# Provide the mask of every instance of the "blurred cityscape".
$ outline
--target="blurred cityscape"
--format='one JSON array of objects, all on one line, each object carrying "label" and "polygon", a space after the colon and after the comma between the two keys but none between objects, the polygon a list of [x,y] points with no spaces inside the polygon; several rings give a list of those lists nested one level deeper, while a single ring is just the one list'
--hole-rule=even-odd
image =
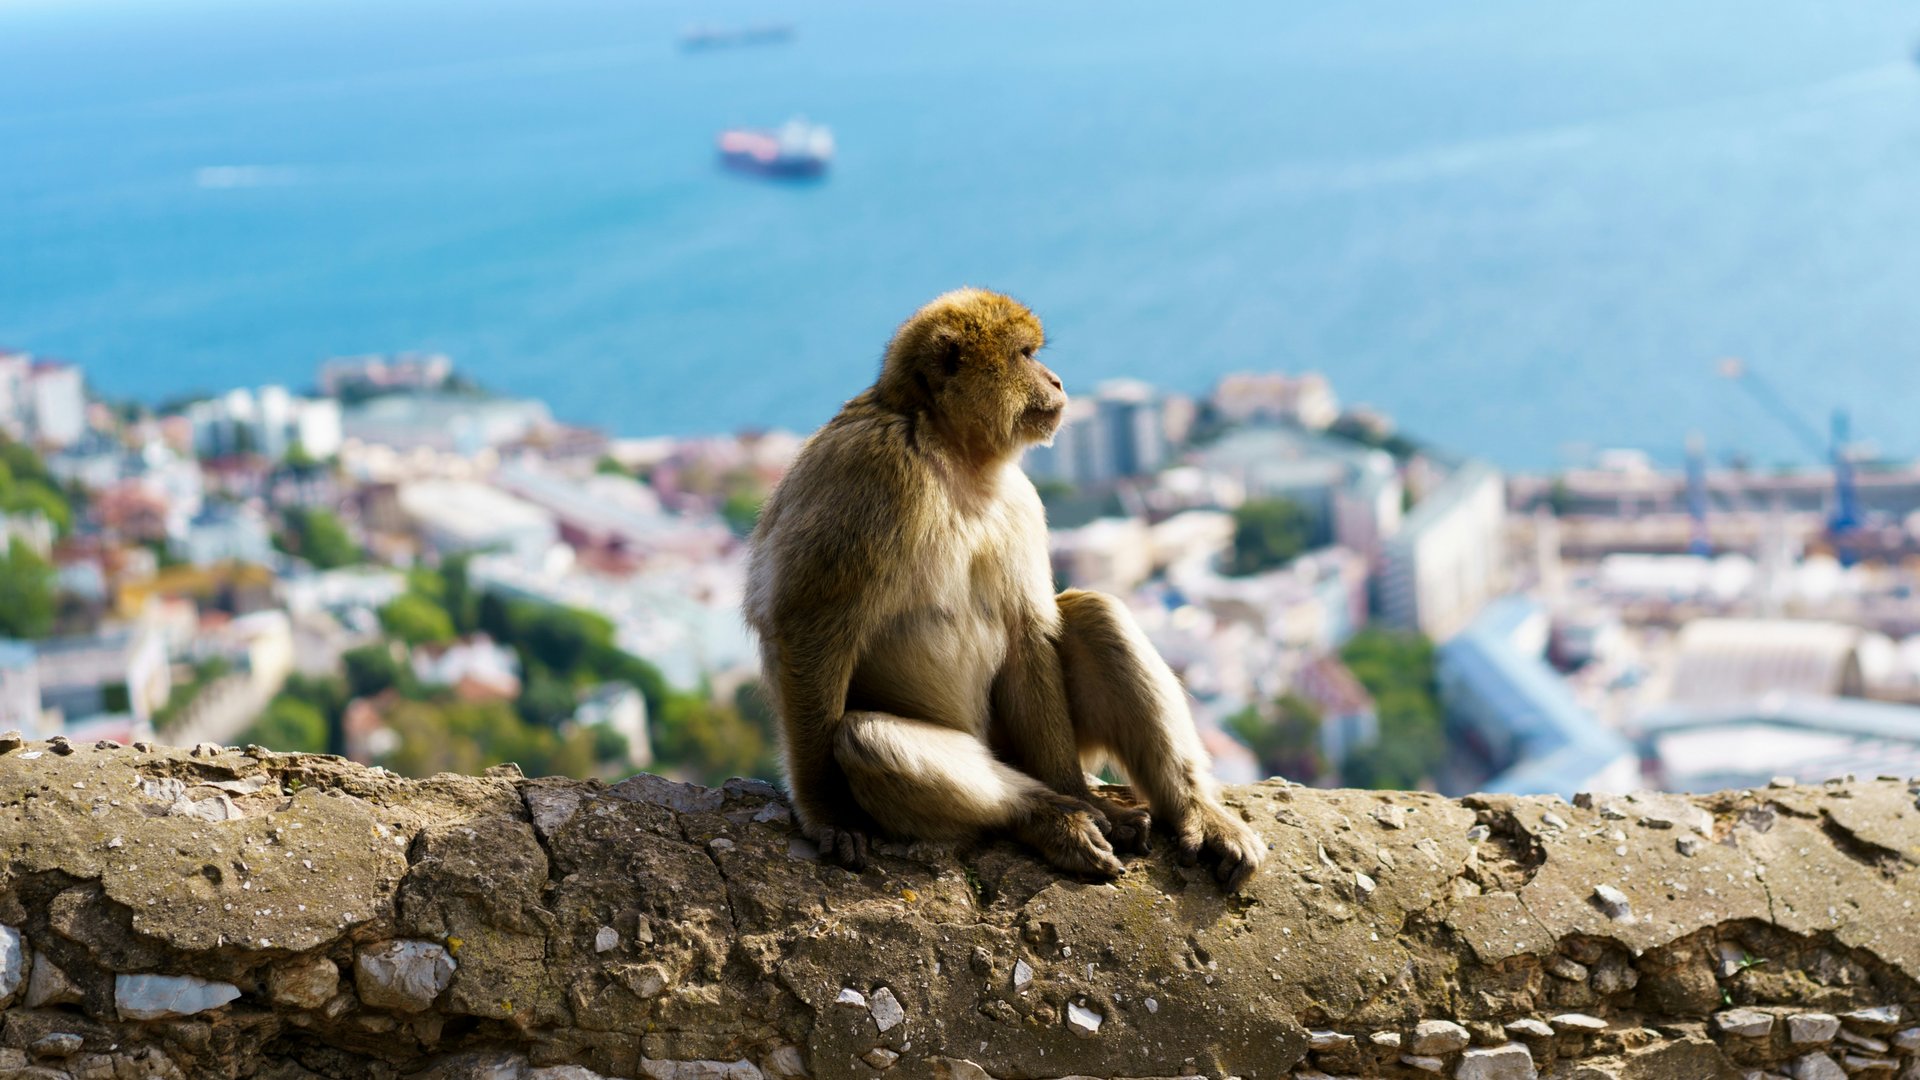
[{"label": "blurred cityscape", "polygon": [[[1825,460],[1807,468],[1709,467],[1698,444],[1680,472],[1624,450],[1554,475],[1510,475],[1397,430],[1392,417],[1341,403],[1336,385],[1317,373],[1251,372],[1224,377],[1203,400],[1133,381],[1107,382],[1076,398],[1057,441],[1025,459],[1049,511],[1057,581],[1120,594],[1187,685],[1221,778],[1238,782],[1277,773],[1312,784],[1528,792],[1696,790],[1857,773],[1920,774],[1920,463],[1870,463],[1836,430],[1802,432]],[[777,775],[777,738],[740,613],[746,537],[759,505],[803,443],[793,432],[618,440],[556,420],[543,402],[493,396],[439,355],[359,356],[322,363],[310,393],[270,385],[148,407],[99,396],[78,366],[0,349],[0,727],[77,740],[243,743],[339,754],[415,776],[515,761],[529,773],[616,776],[644,768],[697,780]],[[1805,424],[1751,372],[1728,366],[1785,424]]]}]

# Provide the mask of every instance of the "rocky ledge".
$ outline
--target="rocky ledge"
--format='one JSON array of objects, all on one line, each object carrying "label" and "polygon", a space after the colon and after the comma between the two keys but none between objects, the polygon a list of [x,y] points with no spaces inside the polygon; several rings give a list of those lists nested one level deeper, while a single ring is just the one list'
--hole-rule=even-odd
[{"label": "rocky ledge", "polygon": [[1004,843],[961,851],[886,845],[861,875],[820,862],[773,787],[748,780],[709,790],[642,775],[615,785],[495,774],[411,781],[332,758],[242,750],[0,741],[0,1078],[438,1078],[442,1080],[752,1080],[809,1077],[1445,1077],[1461,1080],[1796,1077],[1920,1080],[1920,822],[1915,783],[1887,777],[1686,798],[1654,794],[1575,800],[1309,790],[1280,781],[1230,790],[1227,800],[1271,842],[1271,860],[1243,895],[1224,897],[1205,873],[1150,856],[1112,885],[1066,880]]}]

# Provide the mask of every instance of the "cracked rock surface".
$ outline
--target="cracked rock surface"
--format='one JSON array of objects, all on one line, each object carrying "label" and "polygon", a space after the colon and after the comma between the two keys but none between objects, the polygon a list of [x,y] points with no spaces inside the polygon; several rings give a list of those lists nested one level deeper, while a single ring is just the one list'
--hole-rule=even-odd
[{"label": "cracked rock surface", "polygon": [[410,781],[325,756],[80,746],[63,755],[28,742],[0,753],[0,1079],[195,1078],[502,1080],[875,1078],[1440,1077],[1687,1080],[1834,1071],[1920,1080],[1920,788],[1889,778],[1688,798],[1653,794],[1576,800],[1313,790],[1276,782],[1228,790],[1226,800],[1271,843],[1271,859],[1242,895],[1223,897],[1203,868],[1183,869],[1161,850],[1109,885],[1066,879],[1005,842],[960,849],[878,844],[873,866],[857,875],[819,861],[773,787],[749,780],[710,790],[643,775],[615,785],[494,774]]}]

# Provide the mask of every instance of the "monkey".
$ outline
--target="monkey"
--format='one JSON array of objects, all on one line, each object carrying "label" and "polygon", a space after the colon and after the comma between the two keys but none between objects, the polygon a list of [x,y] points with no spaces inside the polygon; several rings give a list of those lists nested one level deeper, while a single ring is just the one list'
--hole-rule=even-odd
[{"label": "monkey", "polygon": [[[786,783],[801,829],[827,858],[858,872],[868,861],[870,837],[959,843],[987,833],[1009,834],[1067,873],[1108,880],[1124,871],[1119,854],[1146,853],[1154,823],[1171,835],[1184,865],[1205,860],[1229,892],[1244,886],[1266,854],[1252,828],[1224,808],[1180,683],[1117,597],[1076,588],[1055,593],[1043,505],[1018,461],[1027,447],[1052,440],[1068,402],[1062,380],[1035,356],[1045,342],[1040,320],[1024,305],[1005,295],[967,287],[938,296],[907,319],[889,340],[877,379],[810,438],[766,501],[750,540],[744,613],[760,644],[764,685],[779,717]],[[1119,769],[1146,807],[1094,791],[1087,772],[1105,762]]]}]

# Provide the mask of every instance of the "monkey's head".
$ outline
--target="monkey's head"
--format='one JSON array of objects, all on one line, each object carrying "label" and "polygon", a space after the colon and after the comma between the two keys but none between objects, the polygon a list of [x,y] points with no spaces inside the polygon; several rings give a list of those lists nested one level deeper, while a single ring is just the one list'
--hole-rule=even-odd
[{"label": "monkey's head", "polygon": [[1068,403],[1060,378],[1035,357],[1045,342],[1039,319],[1024,305],[1006,295],[968,288],[945,293],[920,309],[901,326],[890,342],[876,388],[883,402],[898,412],[927,415],[942,434],[971,456],[983,459],[1009,456],[1030,445],[1051,441]]}]

